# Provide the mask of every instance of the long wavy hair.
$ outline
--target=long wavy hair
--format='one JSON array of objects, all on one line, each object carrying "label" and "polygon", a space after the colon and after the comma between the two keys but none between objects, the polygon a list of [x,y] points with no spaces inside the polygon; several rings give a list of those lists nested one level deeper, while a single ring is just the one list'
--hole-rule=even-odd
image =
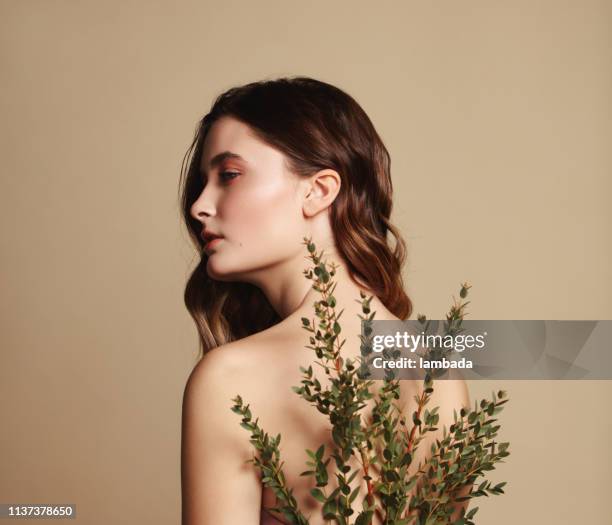
[{"label": "long wavy hair", "polygon": [[[406,245],[400,233],[390,222],[392,207],[392,185],[389,154],[368,116],[353,98],[335,86],[303,76],[254,82],[227,90],[216,98],[209,113],[205,115],[197,125],[195,136],[183,159],[179,187],[180,202],[183,218],[190,237],[199,252],[199,262],[188,279],[184,293],[185,304],[198,327],[201,354],[223,344],[261,331],[281,321],[261,290],[251,283],[217,281],[210,278],[206,271],[207,258],[200,235],[201,225],[189,212],[204,188],[200,168],[204,142],[213,123],[223,116],[230,116],[248,125],[259,138],[284,154],[291,171],[300,176],[308,176],[322,169],[335,169],[341,177],[341,188],[331,207],[331,221],[336,247],[352,277],[365,285],[371,294],[375,294],[390,312],[402,320],[408,319],[412,312],[412,303],[404,289],[401,272],[406,256]],[[388,244],[388,233],[396,239],[393,249]]]}]

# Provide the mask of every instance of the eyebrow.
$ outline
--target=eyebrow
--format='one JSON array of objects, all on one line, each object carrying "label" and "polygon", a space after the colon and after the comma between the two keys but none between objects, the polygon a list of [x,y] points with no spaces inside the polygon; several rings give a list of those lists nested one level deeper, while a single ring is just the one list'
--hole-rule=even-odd
[{"label": "eyebrow", "polygon": [[[216,167],[224,161],[224,160],[229,158],[242,161],[246,163],[246,160],[240,155],[236,153],[229,151],[224,151],[212,157],[209,163],[209,166],[211,169]],[[206,170],[200,169],[200,175],[206,175]]]}]

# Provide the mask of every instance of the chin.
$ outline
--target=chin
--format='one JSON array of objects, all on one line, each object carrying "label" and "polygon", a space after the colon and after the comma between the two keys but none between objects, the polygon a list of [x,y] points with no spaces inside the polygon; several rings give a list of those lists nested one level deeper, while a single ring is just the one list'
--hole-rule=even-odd
[{"label": "chin", "polygon": [[207,273],[210,278],[219,281],[224,281],[228,280],[226,274],[213,267],[215,266],[208,263],[207,266]]},{"label": "chin", "polygon": [[217,261],[214,253],[210,255],[206,267],[207,273],[210,278],[219,281],[235,281],[235,273],[218,261]]}]

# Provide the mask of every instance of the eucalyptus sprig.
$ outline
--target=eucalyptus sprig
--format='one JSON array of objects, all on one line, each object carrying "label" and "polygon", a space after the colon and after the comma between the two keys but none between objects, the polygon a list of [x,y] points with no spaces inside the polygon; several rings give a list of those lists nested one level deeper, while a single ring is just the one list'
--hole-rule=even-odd
[{"label": "eucalyptus sprig", "polygon": [[251,432],[251,437],[250,441],[260,454],[247,461],[256,464],[262,475],[262,482],[274,492],[279,506],[268,509],[283,514],[292,524],[307,525],[308,521],[300,511],[291,489],[287,488],[285,476],[282,471],[283,463],[280,459],[279,445],[281,438],[280,433],[275,437],[271,437],[260,428],[257,418],[253,421],[249,405],[244,405],[242,398],[238,395],[233,400],[235,404],[231,410],[242,416],[241,426]]},{"label": "eucalyptus sprig", "polygon": [[[308,469],[301,474],[313,478],[312,496],[322,503],[323,519],[341,525],[369,525],[375,517],[386,525],[430,525],[439,524],[472,525],[477,506],[466,513],[463,508],[459,520],[450,521],[456,506],[471,498],[503,493],[504,482],[492,486],[488,479],[483,479],[474,491],[473,486],[509,454],[508,444],[495,441],[500,426],[494,417],[508,400],[503,389],[492,395],[492,399],[475,402],[474,411],[462,407],[448,430],[444,426],[442,440],[436,438],[426,459],[411,469],[414,453],[427,433],[436,431],[439,418],[438,407],[427,409],[433,391],[433,378],[429,373],[425,375],[422,391],[415,397],[416,407],[411,416],[411,425],[396,402],[400,397],[400,381],[391,375],[386,376],[375,397],[370,390],[375,382],[367,378],[365,359],[371,352],[371,325],[375,315],[369,306],[372,299],[360,291],[362,310],[361,360],[343,359],[340,351],[346,340],[339,341],[341,311],[336,315],[333,278],[337,267],[333,262],[328,267],[310,239],[303,239],[314,266],[304,271],[305,277],[314,281],[312,286],[322,297],[314,303],[315,319],[301,318],[302,328],[310,332],[308,349],[313,350],[316,357],[314,364],[322,369],[328,380],[325,387],[314,373],[313,366],[299,367],[304,379],[293,390],[329,418],[334,446],[326,455],[325,445],[321,444],[316,451],[306,450]],[[242,416],[242,426],[251,432],[251,442],[258,452],[251,460],[261,472],[263,484],[274,491],[278,504],[269,510],[279,512],[290,524],[308,524],[286,482],[279,449],[280,434],[273,438],[263,431],[240,396],[235,396],[232,410]],[[446,335],[460,332],[467,302],[454,301],[444,327]],[[366,482],[367,492],[361,499],[361,511],[357,513],[353,504],[360,494],[361,484],[353,489],[350,484],[358,477]],[[374,399],[370,422],[365,422],[363,411],[369,399]],[[335,489],[327,490],[330,480],[329,464],[334,460]],[[463,283],[459,297],[464,300],[471,285]],[[421,314],[418,318],[427,332],[430,323]],[[352,467],[350,457],[356,457],[359,468]],[[434,350],[434,358],[443,356]]]}]

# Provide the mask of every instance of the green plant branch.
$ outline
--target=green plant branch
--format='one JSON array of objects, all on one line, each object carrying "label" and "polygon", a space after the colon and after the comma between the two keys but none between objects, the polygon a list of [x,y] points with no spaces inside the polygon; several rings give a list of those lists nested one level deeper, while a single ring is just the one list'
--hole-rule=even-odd
[{"label": "green plant branch", "polygon": [[251,442],[260,454],[247,461],[254,463],[260,470],[262,474],[262,482],[272,489],[281,505],[267,510],[281,512],[292,524],[307,525],[308,521],[300,511],[291,490],[287,488],[285,477],[282,470],[283,464],[280,460],[280,454],[278,447],[281,437],[279,433],[276,438],[272,438],[260,428],[257,418],[253,421],[249,405],[244,405],[242,398],[238,395],[233,399],[234,405],[231,410],[242,416],[241,426],[251,432]]}]

